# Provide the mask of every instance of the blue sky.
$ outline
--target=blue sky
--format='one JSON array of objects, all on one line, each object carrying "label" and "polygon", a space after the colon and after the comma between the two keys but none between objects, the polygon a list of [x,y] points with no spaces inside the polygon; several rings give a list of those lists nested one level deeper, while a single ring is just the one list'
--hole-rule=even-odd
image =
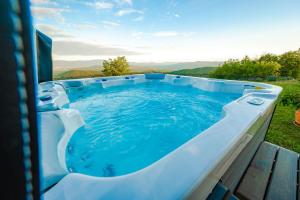
[{"label": "blue sky", "polygon": [[267,52],[279,54],[283,52],[300,48],[300,0],[294,0],[159,0],[36,0],[32,0],[32,9],[36,27],[52,37],[54,42],[54,60],[82,60],[105,59],[123,55],[127,57],[129,61],[144,62],[162,62],[169,61],[173,62],[206,60],[211,61],[217,60],[222,61],[231,58],[240,58],[246,55],[254,57]]}]

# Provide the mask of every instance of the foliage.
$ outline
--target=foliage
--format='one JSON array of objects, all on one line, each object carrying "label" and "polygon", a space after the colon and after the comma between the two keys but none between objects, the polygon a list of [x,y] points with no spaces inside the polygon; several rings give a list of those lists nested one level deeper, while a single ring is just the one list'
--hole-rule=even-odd
[{"label": "foliage", "polygon": [[278,81],[270,83],[272,84],[278,85],[284,88],[280,96],[279,101],[280,102],[277,106],[269,129],[266,138],[267,141],[271,142],[297,152],[300,153],[300,131],[299,127],[295,126],[293,123],[296,108],[290,100],[287,100],[291,94],[300,94],[300,82],[296,80],[289,80],[285,81]]},{"label": "foliage", "polygon": [[278,71],[280,67],[280,66],[277,62],[269,61],[271,62],[262,61],[258,61],[249,59],[249,57],[246,57],[240,61],[238,60],[230,60],[226,62],[212,73],[211,72],[211,76],[216,78],[235,79],[244,79],[248,80],[255,77],[255,78],[266,79],[267,77],[274,76],[278,76]]},{"label": "foliage", "polygon": [[280,56],[279,62],[281,65],[280,72],[281,76],[289,76],[295,78],[297,78],[299,74],[300,70],[300,54],[296,52],[288,52]]},{"label": "foliage", "polygon": [[261,56],[258,60],[260,62],[277,62],[279,61],[279,57],[277,55],[268,53],[269,54],[265,54]]},{"label": "foliage", "polygon": [[[278,84],[279,85],[283,87],[284,89],[281,94],[279,99],[280,103],[284,106],[291,106],[296,108],[300,108],[300,82],[298,81],[283,81],[281,82],[277,82]],[[287,85],[284,83],[295,83]]]},{"label": "foliage", "polygon": [[283,95],[281,101],[282,104],[285,105],[289,105],[294,106],[298,108],[300,108],[300,93],[287,93]]},{"label": "foliage", "polygon": [[289,77],[296,78],[299,76],[300,70],[300,55],[299,51],[291,51],[279,56],[272,54],[263,54],[260,58],[256,59],[251,59],[247,56],[241,60],[229,60],[216,70],[209,75],[215,78],[234,79],[251,80],[258,81],[265,80],[274,81],[278,79],[289,79]]},{"label": "foliage", "polygon": [[124,56],[122,57],[118,57],[115,59],[111,59],[103,61],[103,69],[102,71],[104,75],[109,76],[114,76],[126,74],[130,72],[129,67],[129,65],[125,57]]}]

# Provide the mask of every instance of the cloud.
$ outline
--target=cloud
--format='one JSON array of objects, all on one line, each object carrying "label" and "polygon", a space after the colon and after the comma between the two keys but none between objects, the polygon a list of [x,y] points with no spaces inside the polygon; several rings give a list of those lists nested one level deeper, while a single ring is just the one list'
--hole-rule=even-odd
[{"label": "cloud", "polygon": [[134,32],[130,35],[133,37],[137,39],[141,39],[144,34],[143,32]]},{"label": "cloud", "polygon": [[135,21],[143,21],[144,20],[144,16],[140,16],[134,19],[132,20]]},{"label": "cloud", "polygon": [[178,14],[173,15],[177,18],[180,18],[180,15]]},{"label": "cloud", "polygon": [[72,24],[71,26],[78,29],[82,30],[87,29],[95,29],[98,27],[96,25],[88,23],[83,23],[79,24]]},{"label": "cloud", "polygon": [[115,6],[113,4],[108,2],[102,1],[97,1],[93,3],[88,2],[84,4],[86,4],[86,5],[96,9],[99,10],[111,9]]},{"label": "cloud", "polygon": [[49,0],[31,0],[30,2],[34,4],[42,4],[49,3]]},{"label": "cloud", "polygon": [[133,4],[132,0],[115,0],[116,3],[120,5],[125,4],[132,5]]},{"label": "cloud", "polygon": [[130,4],[128,5],[132,5],[132,0],[120,0],[123,1],[125,3]]},{"label": "cloud", "polygon": [[36,6],[32,6],[31,9],[34,16],[39,19],[49,18],[53,18],[60,22],[64,23],[64,18],[62,14],[64,12],[69,12],[69,10],[68,9],[52,7],[46,7]]},{"label": "cloud", "polygon": [[58,3],[54,1],[46,0],[31,0],[30,3],[33,4],[38,4],[36,5],[41,4],[56,5],[58,5]]},{"label": "cloud", "polygon": [[53,44],[53,52],[55,55],[64,56],[121,56],[134,55],[138,55],[139,53],[117,47],[110,47],[102,45],[98,45],[84,42],[80,41],[73,41],[69,40],[71,41],[55,41]]},{"label": "cloud", "polygon": [[172,37],[177,36],[180,34],[178,32],[172,31],[163,31],[154,33],[153,32],[153,36],[158,37]]},{"label": "cloud", "polygon": [[36,28],[39,30],[49,36],[55,39],[56,38],[68,38],[72,37],[72,36],[66,33],[62,30],[56,27],[50,25],[44,24],[38,24],[37,23]]},{"label": "cloud", "polygon": [[109,21],[102,21],[101,23],[107,28],[111,28],[120,26],[120,23]]},{"label": "cloud", "polygon": [[194,32],[184,32],[168,31],[159,31],[161,32],[156,32],[152,34],[153,36],[158,37],[170,37],[183,36],[187,37],[191,36],[195,34]]},{"label": "cloud", "polygon": [[122,16],[136,13],[137,14],[144,14],[144,12],[139,10],[133,9],[129,8],[131,9],[126,9],[120,10],[115,14],[118,16]]}]

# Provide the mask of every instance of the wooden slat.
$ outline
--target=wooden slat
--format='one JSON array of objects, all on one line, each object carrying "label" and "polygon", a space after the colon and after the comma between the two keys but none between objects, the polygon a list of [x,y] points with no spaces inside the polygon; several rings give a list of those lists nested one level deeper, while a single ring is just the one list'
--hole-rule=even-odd
[{"label": "wooden slat", "polygon": [[267,194],[266,199],[273,200],[294,200],[296,199],[297,185],[296,187],[297,181],[297,172],[298,158],[298,154],[294,152],[290,151],[286,149],[280,148],[278,154],[273,173],[272,174],[271,180]]},{"label": "wooden slat", "polygon": [[222,200],[225,196],[228,191],[228,190],[222,183],[218,183],[215,187],[212,192],[208,197],[207,200]]},{"label": "wooden slat", "polygon": [[229,198],[229,200],[239,200],[239,198],[235,197],[237,196],[231,195]]},{"label": "wooden slat", "polygon": [[278,147],[269,143],[265,142],[264,141],[260,147],[254,158],[251,163],[246,172],[236,192],[237,196],[241,198],[251,199],[255,200],[259,200],[263,199],[267,186],[270,175],[272,169],[273,163]]},{"label": "wooden slat", "polygon": [[235,196],[232,192],[233,191],[228,191],[226,195],[223,199],[224,200],[239,200],[239,198]]}]

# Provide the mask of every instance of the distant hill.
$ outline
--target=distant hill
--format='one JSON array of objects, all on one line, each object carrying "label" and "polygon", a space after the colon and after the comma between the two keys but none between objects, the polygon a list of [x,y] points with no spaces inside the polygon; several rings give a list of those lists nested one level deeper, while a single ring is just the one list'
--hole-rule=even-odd
[{"label": "distant hill", "polygon": [[142,72],[143,71],[148,68],[148,70],[154,70],[171,71],[185,69],[201,68],[206,67],[215,67],[220,65],[224,63],[223,62],[215,61],[197,61],[195,62],[181,62],[175,63],[175,62],[155,63],[135,63],[133,62],[129,63],[133,70],[136,71],[140,71],[139,69],[143,69]]},{"label": "distant hill", "polygon": [[[197,61],[195,62],[157,62],[159,63],[151,62],[145,62],[141,63],[135,62],[129,62],[130,67],[132,71],[140,72],[145,71],[157,71],[155,70],[164,71],[171,71],[183,69],[188,69],[204,67],[215,67],[220,65],[224,62],[214,61]],[[94,70],[101,70],[102,66],[103,60],[97,60],[77,61],[53,60],[55,61],[53,63],[55,71],[70,70],[74,69],[79,70],[85,69]]]},{"label": "distant hill", "polygon": [[54,60],[53,63],[54,69],[59,71],[64,70],[72,69],[76,69],[81,68],[79,69],[85,68],[83,69],[92,68],[101,68],[103,61],[104,60],[77,60],[73,61],[63,60]]},{"label": "distant hill", "polygon": [[84,69],[86,70],[66,70],[68,71],[54,73],[54,77],[52,77],[56,80],[61,79],[73,79],[80,78],[97,77],[102,76],[102,75],[101,71],[97,70],[88,70]]},{"label": "distant hill", "polygon": [[218,67],[201,67],[203,68],[188,69],[184,69],[170,72],[170,74],[182,75],[191,76],[208,76],[208,74],[216,69]]}]

